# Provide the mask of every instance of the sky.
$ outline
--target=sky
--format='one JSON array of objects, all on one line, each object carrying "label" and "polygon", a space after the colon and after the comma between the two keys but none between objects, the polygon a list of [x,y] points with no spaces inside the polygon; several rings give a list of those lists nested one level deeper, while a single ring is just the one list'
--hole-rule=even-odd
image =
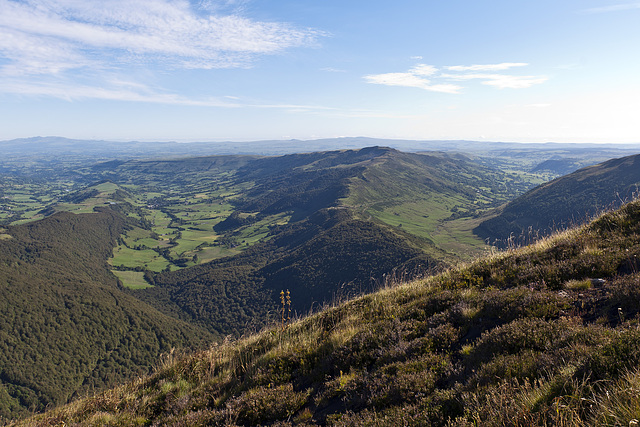
[{"label": "sky", "polygon": [[59,136],[82,139],[158,141],[230,141],[308,139],[359,136],[400,139],[433,140],[452,139],[528,142],[640,143],[640,1],[620,0],[347,0],[0,0],[0,140],[37,136]]}]

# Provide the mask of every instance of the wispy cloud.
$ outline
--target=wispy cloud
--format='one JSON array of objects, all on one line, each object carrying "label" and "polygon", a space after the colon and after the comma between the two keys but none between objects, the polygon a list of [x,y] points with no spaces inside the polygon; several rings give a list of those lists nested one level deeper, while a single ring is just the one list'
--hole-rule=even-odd
[{"label": "wispy cloud", "polygon": [[321,71],[333,73],[346,73],[347,71],[343,69],[334,68],[332,67],[323,67],[325,68],[321,68]]},{"label": "wispy cloud", "polygon": [[456,94],[461,92],[464,87],[450,82],[455,81],[459,82],[473,80],[482,80],[482,84],[504,89],[521,89],[530,87],[534,85],[543,83],[549,79],[544,76],[535,76],[527,75],[523,76],[494,73],[469,73],[469,71],[498,71],[505,70],[515,67],[524,67],[530,65],[526,63],[501,63],[495,64],[460,66],[445,66],[441,68],[455,73],[442,73],[437,67],[424,64],[418,64],[406,72],[378,74],[364,76],[365,81],[369,83],[394,86],[414,87],[432,91]]},{"label": "wispy cloud", "polygon": [[451,71],[500,71],[515,67],[521,67],[528,66],[528,63],[502,63],[498,64],[486,64],[482,65],[460,66],[448,66],[444,68]]},{"label": "wispy cloud", "polygon": [[531,104],[525,105],[525,107],[536,108],[547,108],[552,106],[552,104],[548,103],[534,103],[536,104]]},{"label": "wispy cloud", "polygon": [[[254,55],[275,53],[288,48],[312,44],[322,34],[312,30],[301,30],[282,23],[253,21],[237,15],[223,15],[209,14],[194,8],[187,0],[145,0],[141,1],[119,0],[104,1],[88,0],[0,0],[0,39],[5,40],[0,45],[0,53],[13,67],[25,66],[27,72],[33,72],[86,66],[90,63],[100,62],[100,58],[116,59],[119,63],[144,62],[154,61],[172,67],[206,68],[229,67],[246,65]],[[34,62],[44,67],[32,67]],[[33,50],[34,44],[40,48]]]},{"label": "wispy cloud", "polygon": [[516,89],[528,88],[534,85],[543,83],[549,79],[543,76],[519,76],[500,74],[490,74],[480,73],[478,74],[459,74],[461,75],[443,74],[441,77],[452,80],[475,80],[473,79],[483,80],[482,84],[492,86],[503,89],[507,88]]},{"label": "wispy cloud", "polygon": [[134,81],[112,80],[107,82],[101,87],[68,82],[64,83],[56,80],[35,82],[26,82],[15,79],[2,79],[0,83],[0,93],[23,95],[47,96],[72,101],[91,99],[96,99],[110,101],[123,101],[185,106],[235,108],[278,109],[311,112],[322,112],[332,110],[334,108],[317,105],[289,104],[277,104],[260,102],[255,100],[248,101],[236,96],[231,96],[190,98],[179,94],[158,90],[152,87]]},{"label": "wispy cloud", "polygon": [[408,72],[400,73],[389,73],[369,75],[364,76],[365,81],[369,83],[391,86],[396,86],[413,87],[435,92],[453,93],[457,93],[462,89],[460,86],[451,84],[434,84],[427,77],[434,75],[438,72],[438,68],[424,64],[419,64],[411,68]]},{"label": "wispy cloud", "polygon": [[435,67],[430,65],[422,64],[418,64],[410,69],[409,72],[415,75],[422,76],[431,76],[437,73],[438,69]]},{"label": "wispy cloud", "polygon": [[[299,29],[285,23],[255,21],[238,14],[244,7],[246,0],[204,0],[194,3],[184,0],[0,0],[0,79],[5,80],[0,87],[6,93],[28,93],[69,98],[86,97],[151,102],[187,103],[191,101],[164,94],[160,88],[152,95],[135,86],[124,90],[110,82],[110,76],[119,72],[126,74],[131,68],[162,72],[186,69],[207,69],[241,67],[250,67],[257,57],[279,53],[290,48],[314,46],[326,34],[312,29]],[[79,79],[84,82],[77,91],[68,83]],[[217,105],[217,101],[194,101]]]},{"label": "wispy cloud", "polygon": [[232,107],[241,106],[234,103],[214,98],[198,99],[190,99],[177,94],[160,92],[136,82],[115,82],[101,87],[74,83],[64,83],[56,81],[24,81],[5,79],[0,84],[0,92],[21,95],[47,96],[72,101],[88,99],[96,99],[114,101],[127,101],[177,105],[200,106]]},{"label": "wispy cloud", "polygon": [[628,3],[598,7],[585,9],[581,12],[588,13],[603,13],[621,11],[636,9],[640,9],[640,2],[635,2],[631,3]]}]

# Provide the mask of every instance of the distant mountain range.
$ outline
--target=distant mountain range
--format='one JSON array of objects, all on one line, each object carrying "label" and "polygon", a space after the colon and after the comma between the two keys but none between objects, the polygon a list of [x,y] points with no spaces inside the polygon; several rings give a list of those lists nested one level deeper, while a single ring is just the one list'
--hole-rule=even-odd
[{"label": "distant mountain range", "polygon": [[201,142],[180,143],[176,142],[80,140],[60,137],[32,137],[0,141],[0,155],[9,158],[44,157],[50,158],[97,157],[105,159],[112,158],[188,157],[210,155],[232,155],[241,154],[274,155],[328,151],[344,149],[357,149],[373,146],[385,146],[408,152],[430,151],[459,152],[482,155],[497,158],[549,153],[549,157],[572,158],[578,165],[584,157],[607,159],[637,153],[640,148],[640,144],[580,144],[558,143],[523,143],[453,140],[407,140],[360,137],[349,137],[307,140],[284,140]]}]

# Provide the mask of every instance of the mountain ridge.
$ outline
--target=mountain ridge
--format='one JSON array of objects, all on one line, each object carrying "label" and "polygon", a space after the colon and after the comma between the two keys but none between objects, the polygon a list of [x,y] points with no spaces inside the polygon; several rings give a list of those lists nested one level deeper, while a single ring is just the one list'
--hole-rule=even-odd
[{"label": "mountain ridge", "polygon": [[541,236],[548,235],[553,231],[586,221],[603,210],[616,208],[637,195],[640,184],[640,154],[609,160],[600,164],[584,168],[535,188],[497,210],[492,217],[481,223],[473,232],[481,237],[503,245],[511,238],[517,243],[526,240],[528,232],[532,230]]}]

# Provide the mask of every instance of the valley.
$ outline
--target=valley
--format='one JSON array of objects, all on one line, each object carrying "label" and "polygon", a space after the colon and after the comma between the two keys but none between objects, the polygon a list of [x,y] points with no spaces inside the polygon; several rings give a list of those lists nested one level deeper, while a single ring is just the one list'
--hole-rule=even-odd
[{"label": "valley", "polygon": [[640,292],[639,262],[640,206],[637,200],[586,225],[555,235],[534,245],[500,253],[425,279],[400,283],[326,309],[314,315],[272,327],[232,342],[212,345],[210,349],[165,360],[155,373],[36,416],[14,425],[183,425],[294,425],[317,426],[396,425],[399,420],[410,426],[438,425],[487,426],[522,425],[624,425],[637,416],[640,352],[638,328]]},{"label": "valley", "polygon": [[[5,360],[0,377],[0,416],[8,418],[66,402],[71,398],[152,371],[156,359],[173,348],[196,349],[212,342],[234,339],[282,322],[280,293],[287,290],[294,320],[386,287],[445,274],[456,266],[492,254],[501,234],[487,226],[518,206],[543,220],[547,211],[560,214],[568,190],[577,197],[570,205],[575,213],[594,200],[580,196],[598,187],[598,204],[614,203],[620,191],[629,192],[639,184],[634,157],[614,160],[561,177],[551,169],[537,168],[545,152],[502,151],[485,158],[480,152],[404,152],[388,147],[374,146],[365,148],[267,156],[252,154],[170,158],[127,159],[75,158],[46,166],[42,159],[3,161],[0,194],[0,250],[6,266],[0,273],[2,295],[18,309],[4,329],[19,333],[2,337],[0,346],[13,346],[24,361],[38,360],[32,374],[14,358]],[[53,327],[62,329],[55,348],[42,348]],[[56,360],[66,360],[55,376],[45,381],[42,376]],[[478,282],[477,273],[460,273],[464,286]],[[88,346],[85,335],[63,332],[78,327],[97,339]],[[28,306],[25,301],[35,296],[43,303]],[[597,159],[606,152],[592,153],[581,160]],[[553,147],[548,158],[558,157],[557,147]],[[52,312],[59,326],[50,324]],[[69,309],[81,311],[68,318]],[[145,347],[139,348],[132,337]]]},{"label": "valley", "polygon": [[[270,227],[288,222],[287,211],[263,217],[257,222],[244,225],[230,241],[230,234],[214,232],[213,227],[234,212],[233,201],[256,185],[256,178],[236,176],[236,168],[257,156],[219,156],[220,165],[184,160],[160,161],[111,161],[91,167],[79,167],[73,162],[65,169],[50,171],[40,177],[25,178],[24,174],[4,175],[1,198],[0,221],[6,224],[17,224],[42,218],[55,211],[90,212],[97,205],[124,203],[136,209],[126,214],[144,219],[152,225],[153,242],[139,234],[117,250],[129,261],[125,268],[139,267],[157,271],[177,266],[151,250],[169,246],[172,259],[191,258],[197,254],[200,261],[207,261],[236,253],[266,236]],[[349,195],[339,202],[341,206],[351,208],[420,237],[439,240],[441,245],[448,246],[451,233],[460,234],[456,219],[476,216],[489,207],[496,206],[547,180],[549,173],[502,173],[494,169],[484,168],[475,161],[463,157],[459,160],[469,166],[469,171],[459,175],[449,174],[448,179],[454,181],[459,179],[466,192],[458,194],[454,188],[442,194],[431,190],[421,191],[431,177],[425,176],[419,185],[408,185],[401,175],[413,173],[403,165],[387,165],[380,170],[370,168],[364,181],[358,176],[349,177]],[[481,248],[483,244],[470,233],[465,234],[468,245],[457,252],[461,254]],[[391,194],[386,187],[390,182],[396,194]],[[252,212],[243,212],[242,216],[251,218]],[[394,167],[400,167],[400,174],[394,175]],[[131,246],[138,247],[138,253],[132,253]],[[450,157],[449,165],[456,162],[456,157]],[[442,183],[436,180],[434,185],[442,187]],[[116,256],[113,265],[120,265]],[[468,191],[477,183],[478,189]],[[443,160],[446,154],[438,154]]]}]

